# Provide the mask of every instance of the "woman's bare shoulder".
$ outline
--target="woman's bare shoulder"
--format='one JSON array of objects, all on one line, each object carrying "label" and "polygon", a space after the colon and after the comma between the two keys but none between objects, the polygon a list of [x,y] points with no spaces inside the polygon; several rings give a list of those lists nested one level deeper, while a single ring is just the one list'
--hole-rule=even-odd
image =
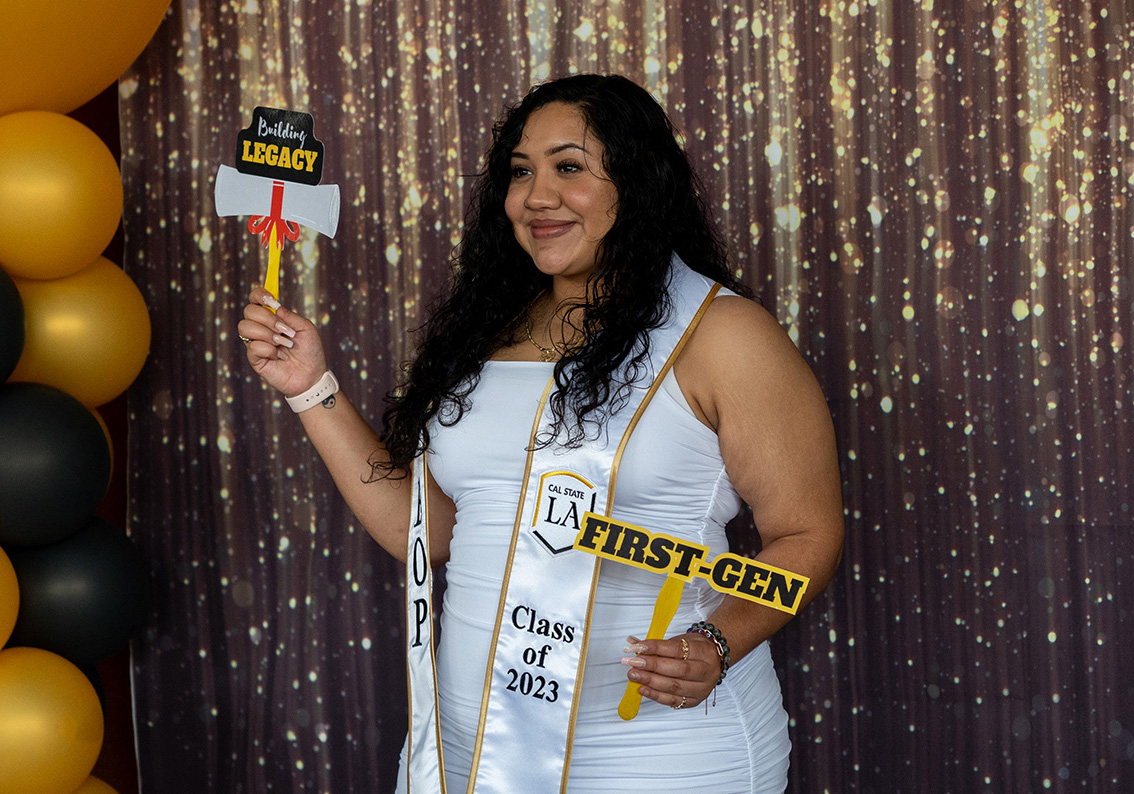
[{"label": "woman's bare shoulder", "polygon": [[699,378],[710,378],[730,382],[786,367],[792,369],[806,366],[796,347],[775,317],[759,304],[746,298],[731,295],[719,297],[710,304],[691,339],[683,356]]},{"label": "woman's bare shoulder", "polygon": [[716,298],[707,309],[691,342],[697,341],[700,347],[735,352],[741,351],[748,355],[771,355],[785,343],[794,349],[788,337],[774,316],[757,302],[740,296],[729,295]]}]

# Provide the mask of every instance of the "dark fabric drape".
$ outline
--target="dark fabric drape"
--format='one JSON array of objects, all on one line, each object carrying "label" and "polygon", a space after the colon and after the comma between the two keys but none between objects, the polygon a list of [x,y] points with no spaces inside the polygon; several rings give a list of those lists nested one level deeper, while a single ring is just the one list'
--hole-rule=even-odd
[{"label": "dark fabric drape", "polygon": [[261,277],[267,258],[240,218],[217,219],[211,197],[216,166],[235,163],[235,137],[258,104],[310,111],[327,150],[324,180],[342,188],[342,221],[334,241],[306,232],[284,251],[283,299],[321,324],[334,371],[362,412],[376,420],[429,300],[439,292],[493,118],[534,81],[574,71],[619,71],[651,88],[679,125],[743,273],[806,355],[828,396],[839,436],[848,532],[843,565],[827,593],[773,642],[793,727],[792,792],[1128,791],[1134,789],[1134,681],[1120,666],[1134,654],[1131,401],[1134,229],[1134,12],[1127,3],[984,0],[829,0],[680,3],[675,0],[413,0],[224,4],[177,0],[150,47],[120,82],[127,271],[144,291],[153,319],[153,355],[130,395],[130,527],[151,561],[155,611],[132,653],[143,792],[390,791],[405,725],[401,570],[357,528],[288,408],[249,371],[234,330],[247,290]]}]

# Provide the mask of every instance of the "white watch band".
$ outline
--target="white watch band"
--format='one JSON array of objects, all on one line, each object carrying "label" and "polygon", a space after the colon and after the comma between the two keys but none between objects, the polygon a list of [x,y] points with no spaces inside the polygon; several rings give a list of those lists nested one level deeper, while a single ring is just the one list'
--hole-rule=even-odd
[{"label": "white watch band", "polygon": [[313,386],[306,391],[298,395],[285,398],[292,410],[298,413],[309,409],[319,404],[339,391],[339,385],[334,375],[328,369]]}]

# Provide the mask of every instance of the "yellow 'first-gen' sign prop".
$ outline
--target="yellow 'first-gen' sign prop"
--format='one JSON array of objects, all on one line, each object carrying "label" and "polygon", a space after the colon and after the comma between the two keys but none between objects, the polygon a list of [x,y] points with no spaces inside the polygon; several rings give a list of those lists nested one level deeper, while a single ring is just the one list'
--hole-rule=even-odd
[{"label": "yellow 'first-gen' sign prop", "polygon": [[573,547],[597,556],[657,573],[677,577],[687,582],[696,576],[705,579],[715,590],[750,600],[795,615],[809,582],[808,578],[728,552],[720,554],[710,563],[707,559],[709,552],[708,547],[625,523],[616,522],[605,516],[586,511]]}]

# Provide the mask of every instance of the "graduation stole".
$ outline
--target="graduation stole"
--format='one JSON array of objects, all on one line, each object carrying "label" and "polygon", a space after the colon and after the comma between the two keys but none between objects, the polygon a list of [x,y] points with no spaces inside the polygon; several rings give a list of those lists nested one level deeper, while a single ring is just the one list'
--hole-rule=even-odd
[{"label": "graduation stole", "polygon": [[406,576],[407,678],[409,717],[407,744],[408,759],[405,770],[408,794],[446,794],[438,712],[435,652],[433,638],[432,582],[428,530],[428,469],[424,455],[419,455],[413,462],[411,478],[411,515],[408,539]]},{"label": "graduation stole", "polygon": [[[649,356],[624,405],[606,419],[597,439],[569,449],[553,443],[536,447],[537,435],[550,432],[553,422],[548,402],[555,378],[546,385],[533,425],[490,652],[467,794],[512,794],[519,790],[541,794],[566,790],[600,559],[572,548],[586,512],[611,514],[620,461],[633,429],[720,287],[673,257],[668,288],[672,308],[664,324],[650,333]],[[410,794],[445,792],[432,643],[424,464],[414,463],[414,507],[408,542],[406,597],[411,718],[408,769]]]}]

